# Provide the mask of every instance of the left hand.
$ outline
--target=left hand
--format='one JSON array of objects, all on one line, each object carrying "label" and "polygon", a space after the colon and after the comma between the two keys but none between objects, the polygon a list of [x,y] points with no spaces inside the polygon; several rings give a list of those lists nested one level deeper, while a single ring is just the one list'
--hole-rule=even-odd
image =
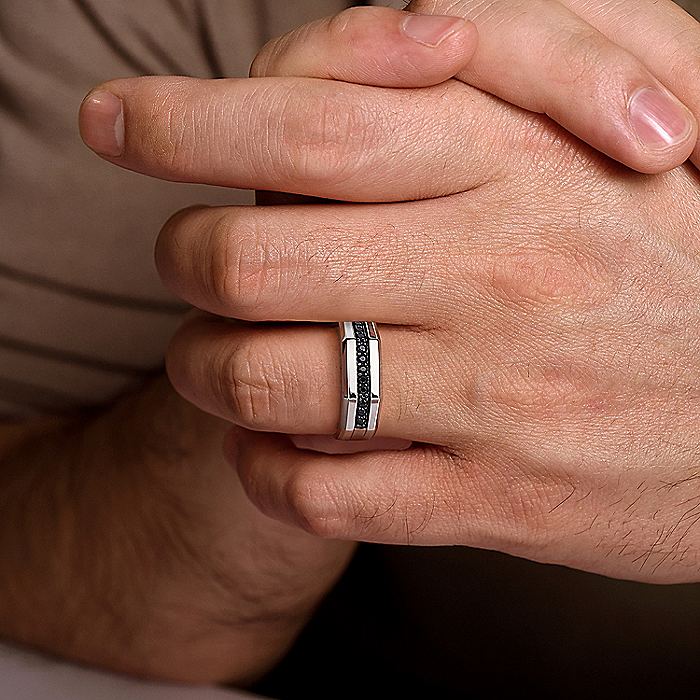
[{"label": "left hand", "polygon": [[[658,173],[681,164],[691,150],[693,163],[700,166],[700,146],[696,133],[681,126],[682,114],[656,98],[672,95],[700,118],[697,59],[700,40],[697,21],[669,0],[415,0],[406,8],[414,14],[375,7],[355,8],[310,24],[268,43],[259,53],[251,68],[251,76],[306,76],[393,87],[418,87],[426,85],[425,56],[432,52],[434,66],[454,67],[454,55],[464,57],[464,65],[454,75],[457,79],[532,112],[546,114],[571,133],[603,153],[641,172]],[[449,33],[434,47],[408,42],[405,30],[408,22],[427,22],[432,35],[439,28]],[[479,37],[477,46],[464,41],[470,30]],[[643,110],[641,96],[656,95]],[[456,40],[460,30],[464,40]]]},{"label": "left hand", "polygon": [[[700,581],[700,389],[700,245],[692,232],[700,227],[700,187],[691,166],[649,180],[614,170],[602,161],[578,168],[569,145],[553,143],[537,158],[556,159],[558,167],[536,168],[521,157],[530,146],[524,137],[506,176],[476,190],[437,200],[393,205],[278,207],[240,213],[196,210],[175,219],[160,238],[159,263],[165,277],[177,292],[202,308],[227,316],[286,321],[372,319],[382,324],[383,399],[379,436],[417,441],[411,451],[332,456],[299,449],[286,437],[252,433],[238,444],[237,466],[248,495],[266,514],[325,537],[405,544],[465,544],[619,577],[656,582]],[[336,429],[340,391],[337,329],[321,325],[233,326],[225,320],[204,317],[185,324],[172,343],[167,363],[175,388],[201,408],[253,430],[296,435],[332,435]],[[257,238],[238,236],[240,228],[259,231]],[[306,437],[297,445],[315,446]]]},{"label": "left hand", "polygon": [[[401,95],[387,121],[377,92],[378,117],[371,157],[327,178],[315,167],[311,195],[332,196],[354,186],[353,195],[407,199],[412,191],[431,191],[460,172],[463,191],[440,199],[396,204],[189,210],[172,219],[161,236],[157,258],[165,281],[182,297],[211,313],[257,321],[332,321],[368,317],[382,324],[384,376],[381,435],[417,441],[410,451],[332,457],[298,449],[285,437],[252,433],[237,445],[237,465],[248,494],[265,513],[326,537],[421,544],[468,544],[620,577],[659,582],[700,581],[700,545],[696,457],[700,450],[698,401],[700,329],[698,243],[690,233],[700,225],[698,175],[688,165],[657,177],[643,177],[617,167],[568,136],[548,119],[525,113],[452,81],[441,88]],[[332,435],[336,427],[340,389],[336,329],[320,325],[238,327],[221,320],[202,318],[187,323],[174,340],[167,360],[172,381],[186,398],[208,411],[255,430],[301,435]],[[223,159],[212,172],[191,149],[171,159],[180,119],[136,119],[121,163],[163,176],[175,162],[177,179],[205,178],[225,184]],[[320,132],[296,118],[300,141],[279,121],[278,133],[289,138],[259,152],[278,157],[303,142],[320,165],[327,145],[311,138]],[[417,170],[419,146],[437,140],[443,150],[472,163],[428,160]],[[140,85],[116,83],[124,98],[152,104],[153,79]],[[201,157],[219,158],[218,131],[197,133]],[[405,139],[396,155],[382,143],[381,130],[389,122]],[[180,105],[207,93],[182,81]],[[431,103],[430,128],[405,131]],[[324,126],[333,126],[334,103],[325,101]],[[377,164],[390,153],[379,181]],[[458,150],[455,133],[469,136]],[[366,95],[344,86],[345,95]]]}]

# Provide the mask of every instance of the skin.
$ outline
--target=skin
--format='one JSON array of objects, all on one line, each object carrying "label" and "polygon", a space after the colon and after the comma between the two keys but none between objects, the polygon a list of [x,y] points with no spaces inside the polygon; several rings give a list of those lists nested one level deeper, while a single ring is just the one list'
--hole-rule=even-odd
[{"label": "skin", "polygon": [[[383,197],[398,203],[189,210],[171,219],[160,236],[156,258],[164,281],[179,296],[210,314],[253,321],[336,321],[342,318],[371,318],[383,324],[384,394],[380,435],[416,442],[412,450],[351,455],[314,454],[277,435],[252,434],[235,448],[235,461],[248,495],[264,513],[322,537],[395,543],[471,545],[623,578],[664,583],[698,581],[698,543],[695,532],[696,476],[697,287],[699,280],[692,234],[699,220],[697,173],[690,164],[651,178],[630,172],[583,145],[548,118],[518,109],[455,80],[409,93],[367,88],[345,83],[339,86],[288,78],[217,84],[161,79],[113,82],[104,87],[120,97],[127,113],[126,148],[114,162],[162,176],[176,162],[177,178],[240,185],[262,174],[263,186],[356,201]],[[339,372],[335,329],[318,325],[238,326],[207,316],[184,325],[168,353],[168,374],[179,392],[202,409],[259,433],[331,436],[338,418]],[[191,134],[176,129],[205,93],[211,110],[244,99],[251,110],[228,117],[230,132],[239,134],[243,118],[259,132],[261,119],[285,136],[247,162],[237,140],[220,140],[220,125]],[[304,52],[320,32],[320,46],[337,44],[337,26],[330,22],[304,32]],[[261,63],[286,76],[285,55],[297,60],[291,38],[276,58]],[[154,95],[178,94],[163,113],[153,110]],[[418,195],[443,198],[409,202]],[[236,170],[225,167],[237,155]]]},{"label": "skin", "polygon": [[[696,172],[689,166],[655,178],[631,177],[590,153],[584,156],[551,125],[538,122],[536,148],[532,147],[532,120],[522,118],[518,141],[503,147],[518,156],[510,171],[480,188],[437,201],[381,207],[293,209],[264,212],[191,212],[165,235],[159,259],[164,275],[183,297],[219,314],[228,297],[228,314],[259,320],[373,318],[383,323],[384,393],[380,435],[423,442],[409,452],[345,457],[319,456],[294,448],[286,438],[251,435],[238,451],[238,469],[250,497],[267,514],[326,537],[415,544],[470,544],[623,578],[663,583],[698,581],[698,542],[696,533],[698,328],[697,286],[700,282],[693,237],[700,204]],[[339,378],[335,330],[314,325],[233,330],[224,322],[206,317],[184,326],[174,341],[167,359],[171,379],[181,393],[202,408],[258,432],[331,435],[336,427]],[[185,265],[174,271],[175,256],[203,266],[190,276]],[[525,166],[526,156],[549,164],[540,171]],[[362,246],[353,246],[357,231],[365,232]],[[212,255],[199,255],[206,240]],[[255,229],[255,240],[239,232]]]},{"label": "skin", "polygon": [[229,426],[182,400],[162,377],[99,414],[7,428],[0,432],[2,483],[0,502],[0,628],[3,638],[84,663],[138,676],[194,683],[229,681],[243,686],[258,678],[282,657],[323,596],[343,570],[354,548],[352,544],[324,541],[265,517],[250,504],[236,474],[222,455],[221,444]]},{"label": "skin", "polygon": [[[431,0],[412,2],[407,9],[417,13],[456,15],[474,23],[454,28],[440,52],[447,61],[463,36],[466,42],[474,26],[480,37],[470,61],[452,76],[532,112],[543,113],[598,150],[641,172],[659,172],[684,162],[698,137],[692,121],[672,145],[657,142],[653,148],[639,139],[629,107],[636,91],[651,86],[675,101],[671,91],[697,115],[700,105],[693,83],[684,83],[684,78],[696,72],[696,66],[682,65],[683,57],[694,56],[697,49],[697,22],[669,0],[634,2],[618,0],[611,2],[572,0],[563,3],[546,0],[462,0],[458,2]],[[271,42],[259,54],[251,68],[251,76],[308,76],[385,86],[418,87],[430,84],[413,66],[420,53],[431,49],[412,47],[398,37],[402,20],[385,8],[355,8],[332,18],[323,19]],[[381,60],[371,58],[381,46]],[[667,60],[668,55],[677,56],[680,64]],[[686,109],[678,105],[682,117]],[[697,150],[692,157],[699,163]]]},{"label": "skin", "polygon": [[[480,34],[479,50],[460,78],[507,101],[533,111],[545,113],[594,147],[631,167],[644,172],[660,172],[665,156],[646,153],[640,157],[635,139],[624,136],[625,111],[641,63],[697,116],[700,111],[700,100],[691,75],[697,74],[698,22],[671,0],[558,0],[416,0],[408,6],[414,12],[454,14],[474,21]],[[696,142],[692,157],[694,164],[700,164],[700,151]],[[611,135],[610,126],[620,124],[617,134]],[[618,54],[623,48],[629,55]]]},{"label": "skin", "polygon": [[[472,25],[466,24],[436,48],[408,42],[390,12],[375,28],[382,38],[360,57],[340,49],[355,25],[345,19],[327,24],[341,35],[309,34],[328,58],[323,64],[289,63],[296,41],[273,50],[265,74],[334,77],[375,87],[294,79],[215,83],[157,78],[105,85],[124,110],[125,139],[111,146],[116,124],[96,124],[102,106],[93,94],[84,104],[80,121],[87,142],[116,164],[170,179],[289,191],[349,201],[398,201],[450,195],[449,199],[388,206],[348,205],[183,212],[165,227],[157,257],[167,284],[200,307],[240,318],[330,320],[335,313],[369,315],[397,325],[385,331],[387,381],[383,431],[434,442],[409,451],[331,458],[293,449],[285,438],[236,431],[179,398],[163,378],[98,415],[0,428],[3,506],[0,631],[4,637],[93,664],[145,676],[188,681],[249,680],[274,665],[344,567],[353,545],[329,537],[423,542],[452,540],[499,548],[542,560],[562,560],[554,543],[562,544],[576,501],[611,525],[599,536],[578,537],[574,565],[597,570],[607,531],[627,543],[628,518],[646,523],[645,537],[629,546],[656,555],[679,538],[693,521],[692,418],[681,388],[692,378],[690,304],[669,308],[661,281],[688,291],[694,282],[691,254],[669,256],[670,249],[693,250],[687,233],[696,221],[696,175],[686,167],[646,180],[612,165],[551,124],[446,78],[463,70],[477,48]],[[213,412],[258,430],[327,433],[334,428],[335,398],[338,353],[332,329],[313,327],[244,327],[199,318],[190,320],[175,340],[167,362],[179,392]],[[660,81],[697,113],[694,70],[668,70],[644,50],[666,44],[691,67],[698,41],[689,24],[668,5],[644,4],[644,39],[622,18],[611,35],[641,63],[624,58],[631,85]],[[643,172],[660,172],[683,162],[695,145],[695,120],[685,141],[646,153],[627,132],[618,101],[608,116],[619,128],[614,156]],[[590,300],[606,297],[611,276],[619,287],[618,306],[603,307],[621,328],[620,338],[575,336],[576,320],[599,322]],[[687,535],[654,580],[693,579],[693,536]],[[370,142],[348,139],[347,104],[360,132],[369,113],[382,118]],[[416,66],[400,94],[385,89],[397,63]],[[442,363],[426,361],[422,376],[399,372],[407,355],[430,359],[439,347]],[[627,371],[644,386],[628,405],[600,387],[634,386]],[[208,108],[218,133],[178,128]],[[626,358],[632,339],[658,384]],[[676,522],[669,545],[652,530]],[[643,314],[624,316],[643,289]],[[581,262],[604,260],[590,281]],[[436,391],[418,405],[419,390],[427,381]],[[220,456],[225,433],[226,450],[244,483]],[[258,512],[244,497],[243,485],[256,504],[283,524]],[[642,403],[648,394],[666,422]],[[454,4],[417,8],[452,13]],[[270,134],[270,149],[259,149],[261,132]],[[489,25],[475,17],[484,43]],[[347,248],[361,230],[365,245]],[[583,448],[595,452],[581,470]],[[598,358],[601,375],[584,364]],[[672,347],[661,359],[660,337]],[[649,347],[641,343],[642,332],[653,333]],[[579,134],[597,145],[595,130]],[[664,506],[650,515],[648,499]],[[679,396],[662,400],[674,385]],[[531,372],[520,371],[526,354]]]}]

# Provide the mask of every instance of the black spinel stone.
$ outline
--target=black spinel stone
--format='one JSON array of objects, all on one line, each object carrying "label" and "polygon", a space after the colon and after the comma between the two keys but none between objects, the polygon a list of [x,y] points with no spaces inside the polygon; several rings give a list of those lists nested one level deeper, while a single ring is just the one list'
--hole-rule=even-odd
[{"label": "black spinel stone", "polygon": [[353,322],[353,329],[356,339],[356,360],[357,382],[357,402],[355,427],[359,429],[365,429],[368,427],[369,415],[371,405],[369,347],[369,339],[368,326],[366,322]]}]

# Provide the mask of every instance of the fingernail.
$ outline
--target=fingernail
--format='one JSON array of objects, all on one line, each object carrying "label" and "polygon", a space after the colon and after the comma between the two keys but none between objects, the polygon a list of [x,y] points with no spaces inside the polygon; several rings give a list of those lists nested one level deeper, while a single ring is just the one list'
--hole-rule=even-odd
[{"label": "fingernail", "polygon": [[386,451],[396,451],[409,449],[413,444],[409,441],[392,438],[375,438],[365,441],[344,441],[325,436],[300,436],[296,435],[291,437],[293,444],[300,449],[329,454],[351,454],[363,452]]},{"label": "fingernail", "polygon": [[88,147],[102,156],[117,157],[122,154],[124,147],[124,118],[122,101],[114,94],[104,91],[98,91],[92,93],[85,98],[80,111],[80,124],[81,136]]},{"label": "fingernail", "polygon": [[407,37],[421,44],[431,47],[436,47],[459,28],[465,24],[463,19],[452,17],[414,14],[405,18],[402,23],[402,30]]},{"label": "fingernail", "polygon": [[640,88],[631,98],[629,104],[629,116],[631,124],[641,142],[650,149],[661,149],[675,145],[684,141],[692,130],[692,122],[690,113],[674,96],[655,88]]}]

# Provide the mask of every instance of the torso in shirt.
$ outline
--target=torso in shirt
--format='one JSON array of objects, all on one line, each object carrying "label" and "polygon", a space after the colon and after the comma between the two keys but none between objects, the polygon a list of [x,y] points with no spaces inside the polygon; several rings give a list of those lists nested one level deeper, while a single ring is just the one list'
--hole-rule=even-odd
[{"label": "torso in shirt", "polygon": [[[161,367],[164,350],[185,309],[162,288],[152,262],[152,245],[163,222],[176,210],[195,203],[230,204],[251,202],[249,193],[155,181],[105,164],[82,145],[76,129],[77,106],[88,89],[109,78],[143,74],[183,74],[203,77],[244,76],[260,44],[294,26],[341,9],[343,0],[55,0],[51,1],[3,0],[0,4],[0,374],[0,417],[15,418],[87,407],[111,401]],[[539,688],[544,695],[580,697],[596,677],[610,689],[632,677],[647,689],[670,678],[684,684],[700,678],[700,589],[696,586],[661,588],[635,585],[465,548],[429,549],[367,547],[281,671],[276,687],[284,697],[459,697],[478,696],[514,685]]]},{"label": "torso in shirt", "polygon": [[178,74],[202,77],[246,77],[251,60],[263,42],[297,25],[344,8],[345,0],[147,0],[138,3],[109,0],[55,0],[48,2],[5,0],[0,5],[0,322],[0,419],[59,412],[105,403],[139,384],[162,365],[164,350],[186,307],[164,291],[154,269],[152,247],[160,227],[173,212],[192,204],[238,204],[251,202],[250,193],[161,182],[118,169],[93,156],[83,145],[77,131],[77,110],[84,95],[94,86],[110,78],[147,74]]}]

